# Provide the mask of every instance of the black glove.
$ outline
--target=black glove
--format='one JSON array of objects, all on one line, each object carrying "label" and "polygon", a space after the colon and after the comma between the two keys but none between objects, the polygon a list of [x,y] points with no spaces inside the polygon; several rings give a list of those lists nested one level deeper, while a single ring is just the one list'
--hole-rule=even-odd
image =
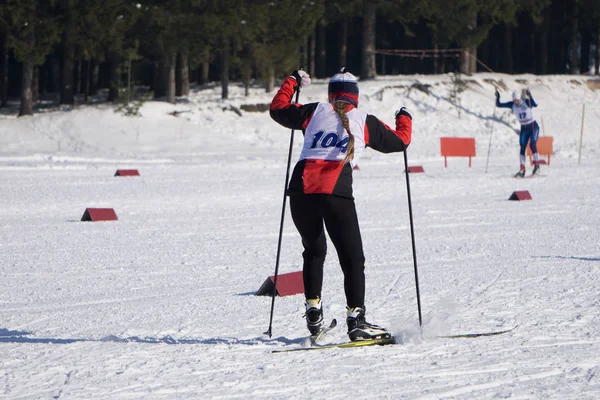
[{"label": "black glove", "polygon": [[403,115],[408,116],[412,121],[412,117],[411,115],[408,111],[406,107],[401,107],[400,109],[395,112],[395,115],[396,119]]},{"label": "black glove", "polygon": [[311,81],[310,75],[300,68],[299,70],[294,71],[291,75],[297,82],[300,88],[310,85]]},{"label": "black glove", "polygon": [[531,97],[531,93],[529,89],[525,89],[527,90],[525,92],[528,97]]},{"label": "black glove", "polygon": [[498,90],[496,88],[495,92],[495,96],[497,100],[498,99],[500,98],[500,94]]}]

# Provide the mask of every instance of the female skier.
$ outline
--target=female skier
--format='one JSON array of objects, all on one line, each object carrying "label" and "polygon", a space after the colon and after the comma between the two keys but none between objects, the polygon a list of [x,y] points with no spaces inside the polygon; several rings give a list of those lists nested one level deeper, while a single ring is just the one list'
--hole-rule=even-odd
[{"label": "female skier", "polygon": [[319,102],[302,105],[290,103],[295,90],[310,84],[310,77],[304,70],[298,70],[285,80],[270,104],[270,115],[276,122],[290,129],[301,129],[304,135],[304,143],[299,160],[294,168],[287,192],[290,197],[290,208],[294,223],[302,239],[303,248],[303,275],[306,304],[306,322],[311,335],[317,336],[324,327],[321,297],[323,277],[323,267],[327,249],[324,225],[336,249],[344,278],[344,287],[347,305],[346,319],[349,337],[351,341],[390,337],[390,333],[384,328],[365,321],[365,284],[363,247],[352,190],[352,169],[366,145],[383,153],[404,151],[411,142],[412,128],[412,117],[404,106],[395,113],[395,130],[388,126],[374,116],[358,110],[359,91],[356,77],[343,68],[330,79],[328,87],[329,102]]},{"label": "female skier", "polygon": [[524,91],[527,96],[523,101],[514,91],[512,94],[512,101],[504,103],[500,103],[500,94],[497,89],[495,92],[496,98],[496,106],[502,108],[511,108],[521,125],[520,132],[520,170],[514,176],[524,178],[526,170],[525,168],[526,158],[525,154],[528,140],[533,157],[534,168],[531,175],[535,175],[539,170],[538,155],[536,146],[539,135],[539,126],[533,117],[532,112],[532,107],[537,107],[537,103],[533,99],[529,90]]}]

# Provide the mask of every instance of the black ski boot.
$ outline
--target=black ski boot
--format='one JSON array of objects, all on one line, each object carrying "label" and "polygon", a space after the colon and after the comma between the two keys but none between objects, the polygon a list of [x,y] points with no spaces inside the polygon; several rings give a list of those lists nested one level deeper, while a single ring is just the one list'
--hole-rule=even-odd
[{"label": "black ski boot", "polygon": [[391,334],[385,328],[366,322],[365,317],[365,312],[364,308],[358,307],[347,308],[347,317],[348,335],[351,341],[355,341],[375,339],[391,338]]},{"label": "black ski boot", "polygon": [[307,324],[307,327],[310,332],[311,336],[315,336],[320,333],[324,326],[322,307],[321,301],[317,298],[318,299],[307,299],[306,304],[306,311],[305,316]]},{"label": "black ski boot", "polygon": [[519,172],[517,172],[514,176],[514,177],[519,178],[523,178],[525,175],[526,170],[524,165],[521,165]]},{"label": "black ski boot", "polygon": [[532,175],[536,175],[539,172],[540,168],[538,163],[536,163],[538,162],[534,163],[534,167],[532,173]]}]

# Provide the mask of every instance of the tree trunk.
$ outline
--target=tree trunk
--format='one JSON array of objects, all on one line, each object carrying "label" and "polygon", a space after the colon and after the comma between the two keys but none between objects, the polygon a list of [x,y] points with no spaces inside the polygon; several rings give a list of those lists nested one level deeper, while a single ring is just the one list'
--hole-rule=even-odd
[{"label": "tree trunk", "polygon": [[40,84],[40,68],[39,66],[35,66],[33,70],[31,89],[32,87],[32,103],[34,104],[38,102],[40,98],[40,92],[39,88]]},{"label": "tree trunk", "polygon": [[[489,40],[485,40],[479,48],[477,54],[478,54],[478,58],[487,65],[489,66],[490,62],[489,53],[490,45]],[[477,68],[475,68],[475,71],[477,71]]]},{"label": "tree trunk", "polygon": [[84,84],[84,100],[86,104],[87,102],[88,104],[91,85],[91,82],[90,84],[92,73],[91,74],[92,65],[92,61],[87,59],[86,64],[86,74]]},{"label": "tree trunk", "polygon": [[83,69],[82,64],[82,60],[78,60],[76,63],[76,69],[75,67],[76,74],[76,78],[75,83],[76,81],[75,92],[75,97],[76,95],[81,93],[83,84],[82,86],[82,73]]},{"label": "tree trunk", "polygon": [[190,85],[189,81],[189,57],[187,49],[182,49],[178,54],[178,64],[177,85],[176,96],[189,96],[189,89]]},{"label": "tree trunk", "polygon": [[477,62],[478,52],[477,47],[473,47],[469,49],[470,56],[468,61],[469,63],[469,74],[473,74],[477,72]]},{"label": "tree trunk", "polygon": [[109,55],[109,77],[110,77],[108,101],[111,102],[118,102],[120,83],[120,73],[119,69],[120,65],[120,60],[118,54],[115,52],[111,52]]},{"label": "tree trunk", "polygon": [[230,58],[228,42],[229,41],[225,40],[221,52],[221,72],[220,81],[221,79],[222,96],[221,94],[222,99],[228,99],[228,86],[229,82],[230,62]]},{"label": "tree trunk", "polygon": [[33,115],[32,87],[33,79],[34,63],[30,60],[25,60],[22,64],[21,96],[19,116]]},{"label": "tree trunk", "polygon": [[469,60],[468,49],[463,49],[460,56],[460,61],[459,72],[463,74],[469,74],[470,63]]},{"label": "tree trunk", "polygon": [[541,74],[547,74],[549,70],[549,59],[548,55],[549,49],[550,25],[550,19],[551,15],[550,11],[550,7],[548,7],[541,25],[541,31],[539,34],[539,42],[540,46],[539,53],[539,58],[537,72]]},{"label": "tree trunk", "polygon": [[265,79],[265,91],[268,93],[272,92],[274,88],[275,76],[274,68],[273,65],[269,65],[267,68]]},{"label": "tree trunk", "polygon": [[582,33],[581,46],[580,58],[581,56],[580,70],[582,74],[587,74],[590,70],[591,48],[592,36],[589,30],[587,29]]},{"label": "tree trunk", "polygon": [[320,20],[317,25],[317,58],[318,56],[316,68],[317,68],[315,75],[318,78],[323,78],[327,76],[326,59],[326,32],[324,20]]},{"label": "tree trunk", "polygon": [[[240,72],[242,80],[244,87],[244,96],[247,97],[249,96],[249,88],[252,76],[252,67],[250,61],[246,61],[241,63],[240,68]],[[250,54],[251,52],[248,48],[245,54],[246,60],[250,60],[251,58]],[[305,65],[302,62],[301,65]]]},{"label": "tree trunk", "polygon": [[73,47],[68,36],[69,35],[63,35],[62,57],[61,68],[61,81],[60,100],[60,104],[65,104],[74,105],[74,85],[73,87],[74,78],[73,74],[74,68],[74,54]]},{"label": "tree trunk", "polygon": [[177,96],[181,96],[182,94],[182,81],[181,77],[182,73],[181,69],[182,63],[182,56],[180,51],[178,51],[177,54],[176,58],[175,79],[175,95]]},{"label": "tree trunk", "polygon": [[595,63],[595,75],[599,75],[600,73],[600,26],[598,29],[596,41]]},{"label": "tree trunk", "polygon": [[578,25],[577,6],[577,2],[578,1],[574,0],[571,2],[572,6],[572,14],[570,18],[571,23],[570,32],[570,74],[580,74],[580,68],[578,56]]},{"label": "tree trunk", "polygon": [[200,64],[200,75],[197,83],[204,84],[208,83],[209,79],[209,75],[210,69],[209,71],[210,61],[209,63],[210,57],[210,47],[206,46],[203,51],[204,55],[201,63]]},{"label": "tree trunk", "polygon": [[209,79],[209,62],[202,62],[201,65],[200,82],[201,84],[208,83]]},{"label": "tree trunk", "polygon": [[[476,65],[477,51],[476,47],[474,43],[474,38],[471,37],[467,39],[466,43],[463,43],[463,50],[461,54],[460,67],[460,71],[461,73],[469,75],[476,72]],[[475,12],[471,17],[471,24],[475,29],[477,26],[477,15]]]},{"label": "tree trunk", "polygon": [[363,40],[362,49],[362,54],[361,71],[360,76],[362,80],[376,78],[376,64],[375,55],[376,35],[376,31],[375,27],[376,23],[376,11],[377,7],[376,0],[364,0]]},{"label": "tree trunk", "polygon": [[513,57],[513,42],[512,37],[513,31],[513,27],[509,25],[504,25],[504,46],[503,50],[504,54],[504,71],[508,74],[512,74],[515,69],[515,61]]},{"label": "tree trunk", "polygon": [[339,33],[339,40],[338,44],[339,48],[339,58],[338,63],[340,64],[336,67],[342,67],[347,65],[347,52],[348,30],[348,22],[345,17],[341,22]]},{"label": "tree trunk", "polygon": [[5,37],[2,37],[2,42],[0,43],[1,49],[0,60],[1,64],[0,75],[0,107],[6,107],[8,102],[8,50]]},{"label": "tree trunk", "polygon": [[166,97],[168,94],[169,63],[169,56],[163,56],[163,57],[155,69],[154,77],[153,81],[154,97],[159,98]]},{"label": "tree trunk", "polygon": [[442,57],[440,61],[440,74],[442,74],[446,73],[446,66],[447,64],[446,59],[447,61],[446,57]]},{"label": "tree trunk", "polygon": [[39,95],[41,96],[47,93],[47,69],[45,65],[42,65],[38,67],[39,71],[38,75],[39,83],[38,88],[39,86]]},{"label": "tree trunk", "polygon": [[433,66],[434,74],[440,74],[439,63],[438,54],[439,46],[436,44],[434,44],[433,48],[435,51],[434,50],[433,62]]},{"label": "tree trunk", "polygon": [[89,95],[93,96],[97,95],[98,91],[100,75],[99,73],[100,67],[98,60],[92,58],[91,63],[91,75],[90,80]]},{"label": "tree trunk", "polygon": [[175,52],[168,56],[168,68],[167,91],[167,102],[172,103],[170,104],[175,104],[176,100],[175,101],[176,89],[176,71],[177,53]]},{"label": "tree trunk", "polygon": [[126,98],[126,103],[129,104],[135,97],[132,92],[132,56],[130,52],[128,59],[127,60],[127,77]]},{"label": "tree trunk", "polygon": [[307,43],[306,41],[302,44],[300,44],[300,49],[299,47],[300,55],[300,66],[306,71],[308,59],[307,56]]},{"label": "tree trunk", "polygon": [[315,63],[316,55],[316,34],[313,33],[309,38],[308,53],[309,51],[309,64],[310,62],[308,73],[311,74],[315,74],[316,62]]}]

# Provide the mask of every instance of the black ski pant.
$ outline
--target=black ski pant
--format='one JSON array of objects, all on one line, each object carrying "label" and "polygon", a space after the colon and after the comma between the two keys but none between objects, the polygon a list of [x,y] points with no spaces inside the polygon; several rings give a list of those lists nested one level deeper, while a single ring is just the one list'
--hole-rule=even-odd
[{"label": "black ski pant", "polygon": [[365,261],[357,215],[354,200],[326,194],[299,194],[290,196],[290,207],[293,220],[296,227],[301,236],[304,249],[303,256],[303,275],[305,294],[306,299],[321,297],[323,278],[323,267],[327,249],[326,237],[324,225],[336,249],[341,267],[344,275],[344,288],[348,307],[364,307],[365,285],[364,265]]}]

